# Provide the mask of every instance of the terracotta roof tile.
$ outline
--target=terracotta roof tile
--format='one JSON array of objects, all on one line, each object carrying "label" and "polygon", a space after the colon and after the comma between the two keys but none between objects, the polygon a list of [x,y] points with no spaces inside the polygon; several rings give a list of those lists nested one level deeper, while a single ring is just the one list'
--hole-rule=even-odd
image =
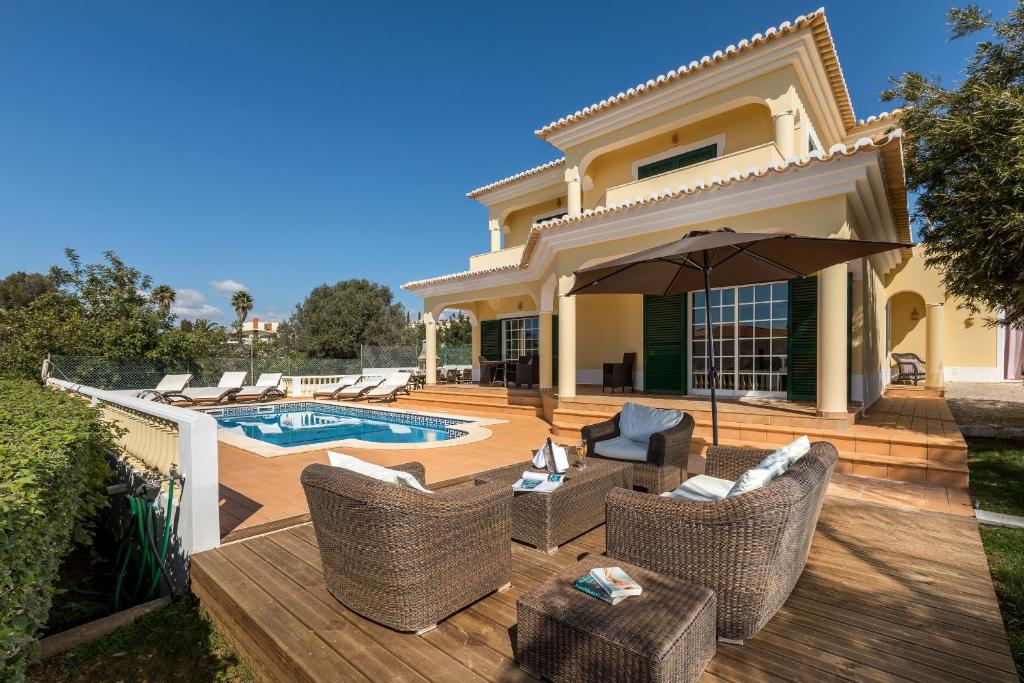
[{"label": "terracotta roof tile", "polygon": [[468,192],[465,196],[472,199],[487,192],[513,183],[527,177],[532,176],[547,170],[565,164],[565,158],[563,157],[523,171],[508,177],[491,183]]}]

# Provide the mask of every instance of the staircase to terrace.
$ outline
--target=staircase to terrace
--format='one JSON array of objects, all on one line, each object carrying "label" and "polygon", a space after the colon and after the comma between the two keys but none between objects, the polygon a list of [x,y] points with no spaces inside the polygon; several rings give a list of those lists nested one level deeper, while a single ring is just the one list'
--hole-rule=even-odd
[{"label": "staircase to terrace", "polygon": [[[787,443],[801,435],[833,443],[840,452],[839,473],[907,483],[966,489],[968,484],[967,445],[945,400],[931,392],[892,386],[885,395],[866,410],[858,404],[851,404],[848,414],[837,418],[819,418],[812,404],[777,400],[729,399],[719,401],[719,440],[722,445],[765,447]],[[466,414],[504,415],[513,414],[541,416],[551,424],[552,435],[562,442],[578,441],[582,427],[612,418],[628,400],[656,407],[681,409],[695,416],[696,425],[691,455],[700,457],[711,441],[711,415],[709,399],[701,397],[670,397],[647,394],[602,393],[600,387],[580,386],[576,397],[567,398],[534,390],[468,385],[440,385],[419,390],[399,401],[399,406]]]}]

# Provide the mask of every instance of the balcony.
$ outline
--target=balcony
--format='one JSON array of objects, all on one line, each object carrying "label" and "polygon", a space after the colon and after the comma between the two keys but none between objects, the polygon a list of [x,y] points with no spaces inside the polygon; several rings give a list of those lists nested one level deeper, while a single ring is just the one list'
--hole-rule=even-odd
[{"label": "balcony", "polygon": [[744,171],[752,167],[763,168],[785,160],[774,142],[768,142],[761,145],[648,178],[612,187],[606,190],[604,206],[615,206],[640,196],[645,197],[653,193],[662,191],[668,188],[674,189],[684,184],[692,186],[699,181],[709,182],[715,176],[724,178],[734,171]]},{"label": "balcony", "polygon": [[472,272],[486,270],[513,265],[518,265],[521,261],[525,247],[525,244],[486,253],[470,256],[469,263],[469,270]]}]

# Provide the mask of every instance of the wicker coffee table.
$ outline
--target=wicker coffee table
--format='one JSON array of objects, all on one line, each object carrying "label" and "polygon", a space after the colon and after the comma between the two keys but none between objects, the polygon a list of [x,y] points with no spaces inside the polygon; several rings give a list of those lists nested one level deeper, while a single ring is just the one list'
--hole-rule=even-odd
[{"label": "wicker coffee table", "polygon": [[[558,681],[692,681],[698,679],[714,655],[716,646],[715,597],[711,590],[674,578],[652,572],[608,557],[591,555],[521,596],[517,602],[516,658],[520,667],[535,677]],[[593,567],[620,566],[643,587],[643,593],[613,606],[575,590],[572,582]]]},{"label": "wicker coffee table", "polygon": [[[605,497],[614,487],[632,489],[633,468],[630,462],[588,461],[585,470],[572,467],[566,472],[567,480],[558,488],[550,493],[516,492],[512,504],[512,538],[531,545],[547,553],[556,551],[558,546],[604,523],[605,519]],[[501,481],[510,485],[522,476],[523,471],[544,471],[533,468],[530,460],[475,475],[478,483]]]}]

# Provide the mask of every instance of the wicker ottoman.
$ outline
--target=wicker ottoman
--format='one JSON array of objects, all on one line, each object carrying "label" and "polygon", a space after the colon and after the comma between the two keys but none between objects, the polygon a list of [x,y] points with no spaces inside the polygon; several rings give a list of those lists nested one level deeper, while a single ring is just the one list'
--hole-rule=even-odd
[{"label": "wicker ottoman", "polygon": [[[605,497],[615,487],[631,489],[633,484],[633,470],[631,462],[601,461],[588,461],[585,470],[571,467],[566,474],[567,478],[562,485],[550,493],[516,492],[512,504],[512,538],[531,545],[544,552],[553,553],[559,546],[605,523]],[[527,470],[542,472],[532,467],[530,460],[475,475],[478,485],[498,481],[512,484]]]},{"label": "wicker ottoman", "polygon": [[[715,654],[715,597],[712,590],[602,556],[589,556],[564,572],[522,595],[517,602],[516,658],[519,666],[532,675],[558,681],[692,681],[699,677]],[[614,606],[577,591],[572,582],[594,567],[620,566],[643,587],[642,595],[628,598]]]}]

